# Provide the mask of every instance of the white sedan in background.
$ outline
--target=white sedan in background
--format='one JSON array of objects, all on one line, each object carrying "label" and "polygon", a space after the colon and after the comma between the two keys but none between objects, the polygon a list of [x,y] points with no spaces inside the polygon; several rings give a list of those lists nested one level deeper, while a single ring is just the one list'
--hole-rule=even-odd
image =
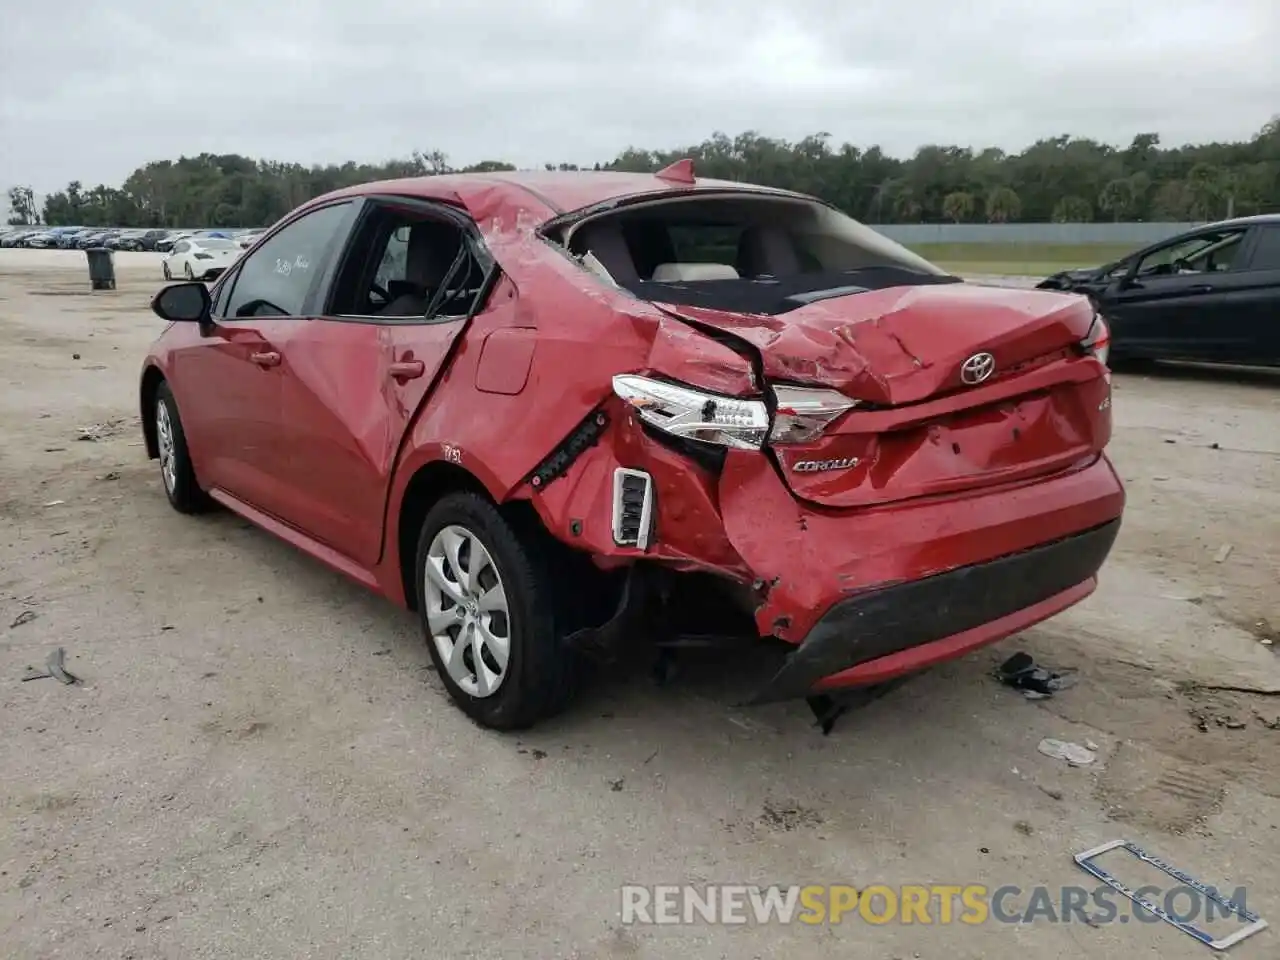
[{"label": "white sedan in background", "polygon": [[234,263],[243,250],[239,245],[230,239],[206,237],[189,237],[178,241],[162,262],[163,274],[166,281],[181,276],[189,280],[212,280]]}]

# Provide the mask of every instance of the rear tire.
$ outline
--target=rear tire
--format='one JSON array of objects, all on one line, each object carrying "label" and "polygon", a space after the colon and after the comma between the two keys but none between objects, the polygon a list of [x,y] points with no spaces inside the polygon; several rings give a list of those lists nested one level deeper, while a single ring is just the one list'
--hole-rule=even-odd
[{"label": "rear tire", "polygon": [[430,655],[451,698],[467,715],[482,726],[500,731],[526,728],[560,711],[572,697],[577,665],[575,654],[561,641],[565,630],[551,571],[532,538],[520,534],[488,499],[474,493],[458,492],[443,496],[426,515],[418,539],[415,568],[418,608]]},{"label": "rear tire", "polygon": [[184,275],[187,280],[190,281],[195,279],[194,273],[192,269],[189,260],[184,265]]},{"label": "rear tire", "polygon": [[156,391],[155,410],[157,446],[159,450],[162,483],[171,506],[182,514],[196,514],[205,512],[213,506],[213,502],[201,488],[195,475],[177,405],[167,382],[161,382]]}]

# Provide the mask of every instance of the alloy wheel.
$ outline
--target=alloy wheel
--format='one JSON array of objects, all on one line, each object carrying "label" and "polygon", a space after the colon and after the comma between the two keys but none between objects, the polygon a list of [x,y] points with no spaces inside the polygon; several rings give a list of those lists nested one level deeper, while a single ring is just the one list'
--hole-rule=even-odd
[{"label": "alloy wheel", "polygon": [[424,576],[424,596],[428,630],[452,681],[470,696],[480,699],[495,695],[506,676],[511,648],[511,627],[506,592],[492,556],[478,537],[460,525],[450,525],[441,529],[432,540],[426,560]]},{"label": "alloy wheel", "polygon": [[166,403],[162,400],[157,403],[156,414],[156,429],[158,450],[163,481],[168,492],[172,494],[175,489],[177,477],[174,430]]}]

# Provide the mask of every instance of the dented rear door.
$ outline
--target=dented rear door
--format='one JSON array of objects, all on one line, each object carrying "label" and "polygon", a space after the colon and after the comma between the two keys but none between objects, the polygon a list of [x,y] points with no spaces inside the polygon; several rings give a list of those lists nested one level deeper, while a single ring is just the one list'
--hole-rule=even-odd
[{"label": "dented rear door", "polygon": [[380,558],[385,504],[396,457],[406,431],[467,322],[463,317],[413,321],[318,317],[298,326],[281,349],[286,359],[283,406],[285,425],[293,435],[289,460],[290,523],[368,569]]}]

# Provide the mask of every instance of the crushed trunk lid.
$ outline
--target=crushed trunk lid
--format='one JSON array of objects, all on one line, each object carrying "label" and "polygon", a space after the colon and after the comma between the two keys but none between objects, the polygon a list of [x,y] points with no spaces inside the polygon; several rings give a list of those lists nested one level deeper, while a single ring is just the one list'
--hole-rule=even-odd
[{"label": "crushed trunk lid", "polygon": [[[698,325],[733,334],[756,349],[768,383],[813,386],[837,391],[858,403],[809,442],[771,444],[785,478],[796,496],[831,507],[862,506],[1017,481],[1083,463],[1104,447],[1110,436],[1110,386],[1105,367],[1078,347],[1092,325],[1093,309],[1084,297],[1044,291],[954,284],[887,288],[823,300],[776,315],[749,314],[664,303],[661,307]],[[960,374],[963,363],[981,352],[993,355],[995,368],[978,384],[967,383]]]},{"label": "crushed trunk lid", "polygon": [[980,351],[994,354],[997,373],[1079,343],[1089,331],[1094,311],[1086,299],[1055,292],[954,283],[884,288],[826,299],[776,315],[742,313],[658,302],[667,311],[738,336],[758,349],[767,380],[829,387],[865,403],[893,406],[915,403],[960,386],[960,363]]}]

